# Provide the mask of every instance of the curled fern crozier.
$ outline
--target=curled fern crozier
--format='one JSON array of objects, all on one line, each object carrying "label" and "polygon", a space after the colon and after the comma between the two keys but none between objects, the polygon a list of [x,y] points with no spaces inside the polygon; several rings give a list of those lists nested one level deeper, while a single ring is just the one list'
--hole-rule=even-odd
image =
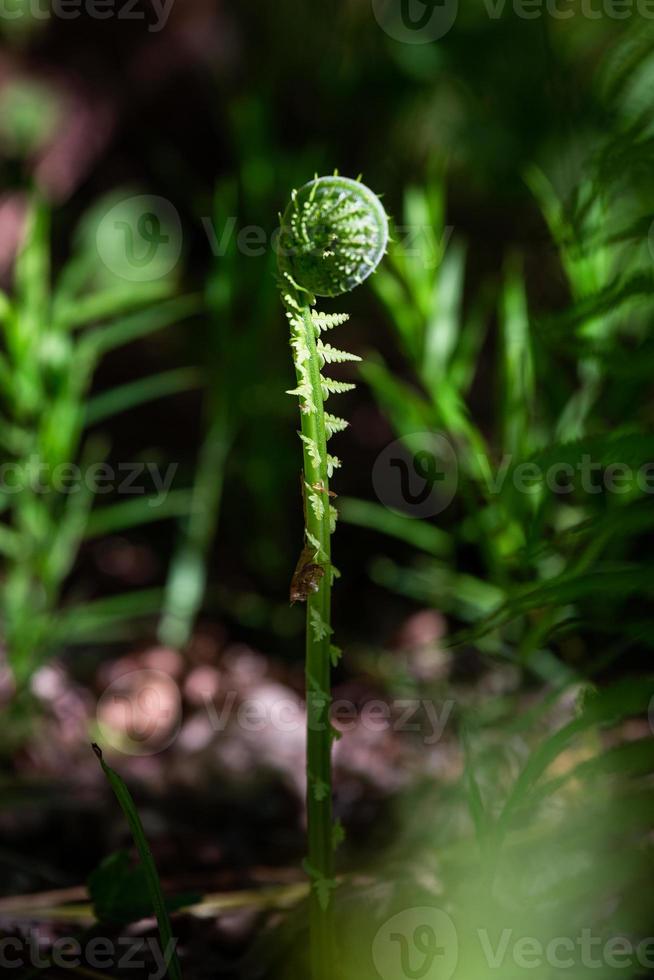
[{"label": "curled fern crozier", "polygon": [[336,176],[315,178],[293,193],[291,200],[282,218],[279,245],[280,269],[291,276],[295,282],[316,296],[335,297],[351,290],[364,281],[375,269],[385,252],[388,239],[388,220],[382,204],[378,197],[358,180]]}]

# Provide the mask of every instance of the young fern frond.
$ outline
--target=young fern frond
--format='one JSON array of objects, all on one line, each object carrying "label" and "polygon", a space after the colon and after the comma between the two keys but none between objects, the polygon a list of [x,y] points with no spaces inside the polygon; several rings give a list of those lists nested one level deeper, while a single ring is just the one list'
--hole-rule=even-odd
[{"label": "young fern frond", "polygon": [[327,377],[321,376],[321,384],[323,401],[326,401],[330,393],[333,394],[341,394],[353,390],[357,386],[354,384],[340,381]]},{"label": "young fern frond", "polygon": [[333,363],[356,362],[360,362],[361,358],[357,355],[344,351],[338,350],[329,344],[325,344],[318,339],[317,346],[317,351],[324,363],[328,364]]},{"label": "young fern frond", "polygon": [[335,434],[344,431],[349,426],[349,422],[341,418],[325,412],[324,417],[327,439],[329,439]]},{"label": "young fern frond", "polygon": [[280,290],[291,332],[290,342],[298,384],[287,393],[299,398],[303,452],[303,489],[305,504],[305,543],[291,583],[291,601],[307,601],[306,658],[307,740],[307,801],[308,855],[304,866],[312,881],[310,908],[310,944],[311,980],[334,980],[335,966],[331,920],[331,896],[336,885],[333,874],[333,848],[340,835],[333,822],[330,756],[333,732],[329,719],[332,665],[336,665],[341,651],[331,643],[331,585],[338,573],[331,562],[330,537],[336,526],[337,510],[330,502],[329,481],[342,462],[327,451],[327,440],[347,427],[347,421],[324,410],[326,398],[352,390],[355,385],[322,375],[324,365],[360,361],[359,357],[323,342],[321,334],[347,322],[346,313],[327,313],[315,310],[316,296],[334,297],[349,291],[370,276],[385,253],[388,236],[388,220],[380,200],[360,182],[336,176],[316,178],[294,193],[281,221],[279,260]]},{"label": "young fern frond", "polygon": [[328,453],[327,458],[327,465],[328,475],[330,479],[333,475],[334,470],[341,468],[342,464],[339,458]]},{"label": "young fern frond", "polygon": [[324,331],[329,330],[341,325],[349,320],[349,314],[343,313],[335,313],[331,314],[312,311],[312,319],[315,327],[318,334]]}]

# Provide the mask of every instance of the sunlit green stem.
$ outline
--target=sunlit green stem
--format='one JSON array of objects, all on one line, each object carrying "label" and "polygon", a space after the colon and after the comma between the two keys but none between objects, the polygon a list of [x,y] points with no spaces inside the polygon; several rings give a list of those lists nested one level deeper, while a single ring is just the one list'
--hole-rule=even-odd
[{"label": "sunlit green stem", "polygon": [[[330,558],[330,512],[328,490],[327,446],[319,356],[316,349],[316,337],[309,306],[303,306],[301,315],[309,357],[308,368],[314,412],[301,411],[301,426],[304,443],[304,497],[308,501],[309,494],[323,503],[322,513],[307,502],[305,509],[307,540],[319,542],[317,559],[324,569],[317,592],[311,594],[307,601],[306,657],[307,741],[307,796],[308,852],[307,867],[312,879],[310,907],[311,955],[311,980],[333,980],[333,947],[329,894],[333,876],[331,753],[330,698],[331,573]],[[311,452],[310,446],[317,446],[318,456]]]},{"label": "sunlit green stem", "polygon": [[327,452],[327,439],[347,426],[346,420],[324,411],[324,399],[330,394],[342,394],[355,386],[321,374],[323,365],[361,359],[326,342],[319,335],[347,321],[347,314],[313,311],[316,296],[335,297],[351,291],[372,273],[385,253],[389,223],[380,199],[359,181],[335,175],[317,178],[295,191],[281,219],[278,259],[282,297],[291,329],[291,344],[298,382],[297,388],[287,393],[299,397],[304,461],[305,543],[291,586],[291,597],[307,601],[306,676],[307,704],[307,793],[308,853],[306,868],[312,883],[310,903],[310,944],[311,980],[334,980],[336,962],[331,924],[333,879],[333,848],[337,838],[332,820],[331,749],[333,732],[330,721],[330,667],[340,653],[331,643],[330,593],[335,570],[331,563],[330,538],[335,511],[330,505],[328,477],[341,461]]}]

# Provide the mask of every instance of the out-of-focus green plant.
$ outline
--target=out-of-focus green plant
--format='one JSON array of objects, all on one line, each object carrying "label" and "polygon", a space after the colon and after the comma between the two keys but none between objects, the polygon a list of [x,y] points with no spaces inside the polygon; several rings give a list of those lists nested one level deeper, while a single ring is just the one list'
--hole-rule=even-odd
[{"label": "out-of-focus green plant", "polygon": [[[239,252],[237,229],[231,229],[242,209],[256,199],[257,188],[247,173],[242,173],[239,180],[227,178],[218,183],[214,198],[213,221],[217,239],[228,238],[215,258],[206,291],[207,319],[204,338],[203,369],[206,386],[204,405],[204,434],[197,461],[189,512],[182,520],[178,544],[170,566],[159,633],[162,642],[180,648],[188,642],[205,594],[209,553],[219,518],[225,472],[235,439],[246,423],[242,409],[252,378],[247,369],[251,350],[265,343],[260,339],[267,326],[275,299],[273,282],[274,253],[267,247],[262,261],[256,262]],[[269,273],[269,288],[261,285],[261,270]]]},{"label": "out-of-focus green plant", "polygon": [[27,156],[38,150],[51,137],[57,126],[61,115],[61,107],[56,97],[45,84],[29,80],[20,80],[5,86],[0,93],[0,138],[7,152],[17,156]]},{"label": "out-of-focus green plant", "polygon": [[[252,332],[235,329],[237,294],[245,281],[239,274],[236,240],[233,236],[217,262],[207,288],[207,305],[210,315],[206,337],[204,369],[206,383],[205,404],[205,432],[198,456],[188,514],[182,518],[179,540],[169,569],[158,636],[164,644],[180,648],[188,643],[205,594],[209,551],[217,526],[228,456],[236,434],[238,400],[240,396],[243,360],[238,357],[246,333],[248,345],[256,342]],[[237,188],[233,181],[227,180],[220,183],[215,192],[214,215],[216,228],[237,214]],[[250,325],[254,330],[261,321],[255,301]]]},{"label": "out-of-focus green plant", "polygon": [[[425,189],[414,188],[407,190],[401,225],[393,232],[388,261],[372,282],[389,317],[401,348],[415,376],[415,384],[403,380],[386,365],[378,353],[367,357],[362,367],[363,376],[398,436],[411,446],[414,435],[442,431],[453,444],[458,457],[459,497],[467,505],[469,520],[462,533],[480,541],[489,569],[501,569],[503,541],[489,534],[488,516],[477,503],[487,496],[485,466],[490,454],[486,434],[473,420],[466,402],[478,368],[478,361],[486,335],[490,298],[485,288],[465,313],[463,307],[466,249],[446,225],[444,181],[438,177]],[[438,562],[428,561],[425,566],[449,580],[441,607],[474,617],[497,601],[497,591],[493,584],[458,575],[451,560],[456,540],[444,522],[440,528],[421,520],[409,520],[374,503],[365,504],[365,516],[360,505],[346,500],[343,509],[343,519],[374,526],[399,538],[411,534],[421,551],[433,554],[434,535],[438,535]],[[506,288],[511,290],[512,334],[519,330],[520,302],[514,275]],[[392,567],[384,562],[376,564],[375,577],[391,586]],[[519,401],[519,411],[529,411],[526,402]]]},{"label": "out-of-focus green plant", "polygon": [[[287,467],[280,465],[279,452],[270,455],[270,447],[287,415],[276,394],[285,377],[285,357],[276,355],[279,327],[274,228],[258,225],[263,214],[274,214],[280,194],[311,166],[301,153],[288,154],[277,145],[277,135],[271,131],[268,105],[259,95],[234,102],[230,107],[230,131],[236,163],[231,174],[216,181],[211,218],[201,218],[213,255],[205,292],[207,316],[194,335],[205,384],[202,438],[196,465],[189,513],[180,520],[178,539],[169,570],[159,633],[163,643],[182,648],[188,641],[206,593],[241,623],[256,621],[276,630],[280,621],[295,623],[286,606],[269,606],[261,594],[236,594],[232,588],[216,590],[207,582],[211,550],[220,518],[226,470],[231,466],[232,484],[240,483],[248,497],[239,494],[239,502],[247,516],[250,533],[239,540],[239,559],[272,582],[277,582],[284,556],[278,544],[285,518],[284,511],[270,505],[287,487]],[[270,356],[259,362],[256,374],[250,370],[251,351],[267,349]],[[227,548],[228,534],[219,546]]]},{"label": "out-of-focus green plant", "polygon": [[150,609],[152,596],[114,597],[106,608],[61,608],[62,589],[84,538],[165,516],[188,506],[188,498],[170,495],[160,508],[150,508],[146,497],[121,501],[91,513],[98,474],[95,468],[109,449],[103,436],[87,435],[87,429],[128,408],[197,383],[196,376],[184,370],[141,379],[91,398],[90,387],[96,367],[105,354],[188,316],[200,306],[196,298],[174,299],[175,285],[171,280],[127,284],[119,278],[109,279],[102,289],[88,290],[96,257],[90,250],[75,254],[52,287],[51,281],[48,208],[36,201],[30,210],[23,244],[15,266],[13,296],[0,295],[0,322],[3,343],[0,355],[0,439],[4,456],[0,503],[3,512],[0,539],[4,568],[0,591],[3,638],[17,685],[22,688],[38,665],[59,645],[96,635],[125,618]]},{"label": "out-of-focus green plant", "polygon": [[[487,689],[477,703],[456,705],[456,731],[443,736],[450,748],[455,737],[461,747],[460,778],[437,780],[428,775],[398,800],[386,847],[371,849],[363,872],[346,878],[338,890],[333,919],[341,942],[338,977],[347,980],[410,976],[418,973],[489,979],[504,971],[515,977],[527,970],[541,980],[550,980],[563,970],[583,976],[642,976],[651,950],[652,899],[646,884],[652,871],[651,814],[654,792],[649,775],[654,761],[654,741],[641,723],[654,690],[652,673],[610,682],[599,691],[587,683],[537,697],[530,710],[524,711],[524,688],[494,695]],[[280,977],[296,977],[302,954],[290,933],[288,944],[277,952]],[[612,955],[617,948],[625,951],[619,962]],[[625,726],[633,726],[632,735],[624,739]]]},{"label": "out-of-focus green plant", "polygon": [[[654,455],[654,444],[644,417],[628,416],[616,425],[626,406],[619,390],[631,370],[637,380],[646,324],[651,316],[651,271],[642,261],[648,250],[627,240],[621,225],[619,201],[615,188],[590,174],[570,202],[563,201],[542,172],[532,169],[529,176],[557,245],[570,290],[571,307],[561,313],[535,317],[529,312],[526,280],[518,253],[508,255],[497,305],[498,332],[494,359],[483,348],[487,331],[487,296],[463,302],[464,247],[452,238],[434,269],[433,257],[446,236],[442,183],[407,193],[403,223],[413,235],[396,237],[387,263],[374,284],[414,375],[413,384],[398,379],[380,359],[366,359],[361,371],[397,434],[410,446],[413,433],[441,431],[455,448],[459,466],[458,506],[439,515],[439,527],[384,512],[377,504],[348,502],[343,516],[368,525],[413,524],[412,537],[433,540],[434,530],[450,537],[449,556],[474,546],[484,571],[480,575],[460,574],[454,561],[421,546],[412,568],[401,568],[386,558],[373,562],[372,575],[380,584],[444,610],[474,627],[451,638],[473,640],[484,650],[519,661],[549,679],[560,674],[555,657],[565,660],[569,637],[583,632],[582,623],[612,635],[631,596],[651,594],[651,571],[636,549],[637,535],[652,526],[646,474]],[[486,409],[477,421],[467,404],[473,381],[490,394],[489,366],[495,367],[497,400],[485,400]],[[614,491],[601,480],[629,467],[631,483]],[[624,639],[615,646],[610,642],[594,669],[637,641]],[[389,532],[408,541],[409,535],[389,526]],[[603,475],[591,485],[593,472]]]},{"label": "out-of-focus green plant", "polygon": [[[430,939],[437,940],[439,968],[456,967],[457,978],[490,978],[503,969],[516,975],[526,969],[543,980],[556,976],[563,962],[576,975],[643,976],[653,906],[645,882],[651,872],[652,850],[646,839],[653,792],[646,775],[652,764],[652,739],[644,737],[607,747],[602,741],[615,732],[620,720],[639,718],[652,692],[652,678],[638,678],[638,682],[618,682],[599,692],[586,691],[567,723],[543,734],[521,760],[516,746],[536,737],[544,718],[510,717],[470,730],[463,778],[449,787],[422,786],[400,804],[401,829],[385,858],[370,869],[385,899],[372,905],[354,884],[344,897],[337,922],[348,951],[342,971],[343,978],[399,975],[403,946],[416,967],[429,962]],[[611,954],[616,947],[626,950],[618,968]],[[519,959],[523,945],[536,953],[529,961]]]},{"label": "out-of-focus green plant", "polygon": [[436,180],[426,189],[412,188],[406,191],[402,226],[394,232],[388,262],[374,281],[375,290],[389,314],[402,350],[414,371],[419,388],[398,379],[378,356],[367,360],[362,373],[399,436],[440,427],[456,439],[462,467],[468,481],[481,477],[479,458],[488,449],[480,428],[472,422],[466,402],[474,377],[486,329],[487,297],[482,295],[464,320],[463,311],[466,247],[454,238],[445,223],[444,181]]},{"label": "out-of-focus green plant", "polygon": [[6,0],[3,10],[3,15],[0,21],[0,33],[8,43],[13,43],[17,48],[29,43],[33,37],[41,33],[46,29],[50,16],[43,16],[44,10],[37,10],[30,0]]}]

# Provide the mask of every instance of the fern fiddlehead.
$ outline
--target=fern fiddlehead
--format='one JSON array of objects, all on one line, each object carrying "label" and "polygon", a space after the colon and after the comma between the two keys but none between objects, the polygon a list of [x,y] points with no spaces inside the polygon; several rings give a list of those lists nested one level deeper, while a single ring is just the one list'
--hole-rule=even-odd
[{"label": "fern fiddlehead", "polygon": [[331,641],[331,587],[336,571],[332,564],[330,538],[337,516],[328,482],[341,463],[326,447],[330,438],[347,427],[348,422],[324,408],[327,398],[350,390],[355,386],[323,375],[325,365],[361,359],[326,342],[325,335],[348,320],[348,314],[317,312],[316,297],[336,297],[352,290],[373,272],[387,249],[388,220],[380,200],[361,182],[336,175],[314,179],[295,192],[281,220],[279,243],[279,266],[281,295],[290,327],[290,341],[298,385],[288,392],[299,399],[303,453],[303,489],[305,517],[304,545],[291,585],[291,601],[306,601],[307,793],[308,854],[305,866],[311,880],[310,918],[311,980],[334,980],[331,922],[331,893],[335,885],[333,873],[333,850],[339,834],[332,817],[331,748],[333,733],[330,722],[331,666],[337,662],[340,652]]}]

